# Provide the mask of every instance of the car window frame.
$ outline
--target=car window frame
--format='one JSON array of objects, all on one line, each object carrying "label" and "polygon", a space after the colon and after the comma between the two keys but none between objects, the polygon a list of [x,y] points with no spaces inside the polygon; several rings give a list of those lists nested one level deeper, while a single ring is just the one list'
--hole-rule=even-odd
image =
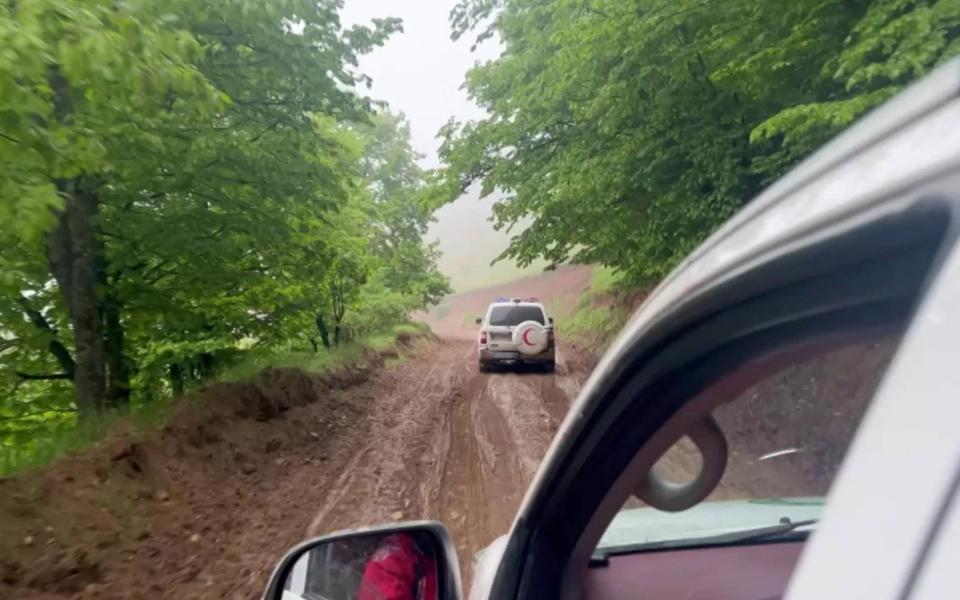
[{"label": "car window frame", "polygon": [[960,586],[960,573],[955,566],[960,563],[960,461],[959,459],[951,486],[951,494],[942,511],[933,522],[928,542],[917,558],[914,570],[904,587],[909,598],[917,600],[938,600],[955,595]]},{"label": "car window frame", "polygon": [[[857,297],[861,289],[855,285],[840,291],[848,275],[835,281],[817,283],[816,274],[852,268],[855,276],[861,263],[879,258],[885,261],[884,250],[901,250],[919,232],[913,242],[930,243],[927,259],[932,264],[946,230],[945,214],[949,214],[949,204],[929,198],[912,198],[894,211],[878,210],[873,219],[854,214],[849,228],[837,227],[834,236],[825,236],[822,231],[810,231],[808,245],[792,240],[790,251],[772,252],[767,257],[755,257],[755,263],[717,289],[706,289],[700,297],[689,299],[685,313],[669,321],[657,322],[644,337],[647,345],[637,344],[599,385],[612,403],[630,403],[650,381],[639,383],[634,372],[658,362],[669,371],[669,361],[684,355],[687,360],[696,359],[703,334],[728,319],[726,335],[743,336],[746,332],[735,327],[756,327],[756,310],[764,305],[773,309],[767,318],[784,321],[792,309],[795,316],[809,310],[818,293],[825,307],[846,293],[851,307],[858,307],[877,298]],[[556,516],[563,513],[563,489],[569,489],[571,474],[583,471],[585,458],[578,446],[595,445],[609,425],[600,414],[576,416],[597,421],[586,425],[576,440],[567,440],[571,447],[561,462],[564,472],[546,473],[543,484],[518,517],[493,586],[491,597],[534,597],[545,592],[576,590],[578,574],[572,574],[566,562],[572,552],[571,535],[579,536],[582,531],[565,531]],[[552,591],[540,574],[564,572],[561,588]],[[906,321],[912,309],[914,297],[894,310],[895,320]],[[650,436],[670,415],[666,414],[651,420]],[[881,295],[892,292],[888,285],[876,285],[870,289]],[[926,284],[925,275],[913,283],[915,292]],[[781,304],[786,297],[799,301],[791,308]],[[743,314],[745,307],[751,315],[745,319],[729,311],[737,309]],[[854,315],[839,314],[840,324],[847,322]],[[893,317],[878,315],[877,326]],[[802,297],[804,289],[814,296]],[[801,322],[809,331],[810,321]],[[775,336],[782,341],[782,330]],[[607,419],[621,418],[620,413]],[[675,357],[670,357],[671,343]],[[582,525],[581,519],[572,528]]]},{"label": "car window frame", "polygon": [[[941,597],[928,595],[947,582],[960,582],[955,573],[959,541],[957,499],[960,488],[960,437],[956,433],[956,424],[960,419],[960,405],[955,401],[960,379],[956,363],[956,340],[960,338],[960,253],[960,209],[955,203],[947,245],[937,267],[937,273],[910,323],[910,327],[837,476],[816,535],[811,538],[791,581],[786,598],[861,597],[882,600]],[[953,198],[960,198],[960,175],[952,177]],[[945,562],[939,555],[940,551],[952,553]]]},{"label": "car window frame", "polygon": [[524,303],[515,303],[513,304],[499,304],[491,305],[487,317],[486,322],[488,326],[499,327],[514,327],[525,321],[519,321],[515,324],[503,325],[505,324],[496,324],[492,322],[493,317],[495,310],[502,308],[507,309],[528,308],[535,309],[540,312],[540,317],[542,321],[538,321],[541,325],[546,326],[549,320],[544,307],[538,304]]}]

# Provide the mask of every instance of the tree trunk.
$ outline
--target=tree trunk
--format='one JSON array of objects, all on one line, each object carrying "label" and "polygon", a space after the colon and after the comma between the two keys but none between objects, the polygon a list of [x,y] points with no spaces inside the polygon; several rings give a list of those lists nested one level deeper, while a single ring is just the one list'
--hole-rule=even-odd
[{"label": "tree trunk", "polygon": [[[64,203],[57,224],[48,236],[48,256],[51,269],[67,307],[74,336],[75,355],[74,385],[78,415],[81,421],[102,410],[105,393],[104,341],[102,336],[96,285],[96,249],[98,200],[95,189],[82,175],[73,178],[57,179],[53,182]],[[52,91],[55,117],[59,123],[69,124],[72,118],[73,109],[69,82],[65,79],[57,66],[52,66],[48,73],[48,82]]]},{"label": "tree trunk", "polygon": [[324,317],[322,314],[315,314],[315,322],[323,345],[325,349],[331,349],[331,344],[329,330]]},{"label": "tree trunk", "polygon": [[95,193],[83,188],[79,179],[57,180],[57,189],[64,199],[65,205],[58,217],[58,224],[48,236],[48,255],[51,268],[67,307],[74,336],[75,356],[74,384],[78,414],[82,419],[102,410],[106,388],[105,356],[96,286],[96,234],[97,198]]},{"label": "tree trunk", "polygon": [[70,352],[64,344],[58,339],[58,333],[50,324],[41,312],[32,307],[29,302],[25,297],[21,296],[18,301],[24,311],[29,319],[36,327],[50,336],[50,340],[48,344],[48,350],[54,356],[67,379],[73,380],[75,372],[75,364]]},{"label": "tree trunk", "polygon": [[169,377],[174,397],[175,396],[183,395],[184,387],[183,369],[179,363],[171,363],[169,366]]},{"label": "tree trunk", "polygon": [[120,278],[118,274],[111,280],[105,245],[98,226],[96,244],[97,253],[96,258],[97,282],[101,297],[100,310],[103,328],[107,373],[107,382],[106,400],[109,407],[114,409],[125,410],[129,408],[131,392],[130,375],[130,361],[124,353],[124,341],[125,337],[121,317],[123,307],[115,286]]},{"label": "tree trunk", "polygon": [[208,379],[214,375],[215,367],[215,356],[211,353],[203,353],[199,355],[200,375],[201,379]]},{"label": "tree trunk", "polygon": [[332,288],[332,296],[331,300],[334,323],[334,338],[333,342],[335,346],[339,346],[341,339],[341,325],[345,312],[345,302],[341,286],[337,282]]},{"label": "tree trunk", "polygon": [[308,337],[309,341],[312,347],[314,353],[317,353],[319,350],[319,346],[316,338],[312,337]]},{"label": "tree trunk", "polygon": [[103,317],[106,359],[108,371],[107,390],[107,400],[110,407],[116,409],[125,410],[129,408],[131,392],[129,360],[124,353],[124,332],[121,320],[121,303],[112,290],[105,294],[103,305]]}]

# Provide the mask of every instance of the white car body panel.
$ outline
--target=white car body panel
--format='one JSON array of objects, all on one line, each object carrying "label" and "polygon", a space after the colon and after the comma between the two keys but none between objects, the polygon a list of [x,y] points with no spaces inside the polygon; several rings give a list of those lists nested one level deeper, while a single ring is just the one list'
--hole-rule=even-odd
[{"label": "white car body panel", "polygon": [[473,564],[473,583],[468,595],[468,600],[485,600],[489,598],[492,585],[496,572],[506,548],[509,535],[503,535],[496,539],[489,545],[478,553]]},{"label": "white car body panel", "polygon": [[960,589],[960,571],[957,567],[960,563],[960,497],[954,494],[952,506],[945,516],[944,524],[937,537],[932,540],[929,557],[918,574],[917,581],[911,597],[917,600],[937,600],[954,597]]},{"label": "white car body panel", "polygon": [[[899,598],[914,569],[914,560],[927,542],[928,531],[945,500],[954,491],[960,458],[960,330],[960,245],[955,245],[939,276],[920,307],[868,411],[836,479],[817,535],[812,537],[796,571],[787,598],[791,600],[814,598],[870,598],[876,600]],[[960,596],[960,590],[954,590],[953,597]]]}]

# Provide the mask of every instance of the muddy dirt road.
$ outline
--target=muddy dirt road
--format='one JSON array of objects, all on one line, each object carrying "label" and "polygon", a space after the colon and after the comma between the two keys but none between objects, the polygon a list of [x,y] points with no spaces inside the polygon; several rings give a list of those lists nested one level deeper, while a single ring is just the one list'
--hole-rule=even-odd
[{"label": "muddy dirt road", "polygon": [[465,582],[469,582],[471,556],[509,528],[516,509],[570,403],[589,373],[589,361],[560,347],[556,373],[478,373],[473,342],[439,339],[421,342],[404,353],[401,364],[328,382],[297,371],[268,373],[252,384],[221,384],[206,392],[208,400],[263,407],[285,398],[294,402],[277,417],[193,419],[190,414],[154,439],[119,438],[105,448],[71,458],[29,479],[0,482],[0,546],[0,597],[58,599],[259,598],[273,564],[287,548],[309,536],[340,529],[408,519],[437,519],[448,525],[460,552]]},{"label": "muddy dirt road", "polygon": [[346,464],[309,527],[309,534],[392,520],[428,518],[443,521],[450,529],[465,564],[477,550],[508,530],[517,507],[571,401],[587,374],[561,352],[556,373],[478,373],[474,344],[458,340],[444,340],[430,350],[429,355],[392,373],[391,393],[377,401],[353,459]]},{"label": "muddy dirt road", "polygon": [[[506,531],[553,436],[590,371],[592,360],[559,342],[556,372],[478,372],[471,304],[461,297],[449,301],[446,313],[425,316],[443,337],[402,341],[399,352],[373,353],[368,363],[323,376],[290,369],[268,369],[251,381],[215,384],[198,392],[198,403],[182,402],[162,430],[144,434],[119,432],[94,448],[66,457],[46,469],[0,482],[0,598],[87,599],[259,598],[273,565],[286,549],[309,536],[344,528],[411,519],[437,519],[447,524],[458,547],[466,584],[473,554]],[[569,268],[518,283],[509,292],[536,289],[542,297],[573,298],[589,281],[589,270]],[[483,290],[466,296],[487,299],[504,291]]]}]

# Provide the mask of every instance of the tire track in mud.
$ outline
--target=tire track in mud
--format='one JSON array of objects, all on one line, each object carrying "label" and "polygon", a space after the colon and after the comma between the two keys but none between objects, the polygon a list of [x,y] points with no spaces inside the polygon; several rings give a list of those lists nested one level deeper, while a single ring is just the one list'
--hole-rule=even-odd
[{"label": "tire track in mud", "polygon": [[343,471],[310,526],[309,533],[314,535],[338,529],[368,525],[403,519],[426,518],[430,505],[430,491],[423,483],[436,479],[436,448],[443,439],[437,435],[437,407],[446,404],[455,393],[465,374],[454,368],[459,361],[451,360],[445,344],[429,355],[418,360],[417,364],[403,367],[375,385],[381,393],[372,400],[376,403],[365,431],[357,432],[363,438],[362,445]]},{"label": "tire track in mud", "polygon": [[440,483],[441,504],[439,517],[450,529],[457,546],[465,589],[469,589],[474,554],[508,531],[525,492],[568,409],[586,374],[567,372],[562,356],[558,374],[500,372],[487,374],[476,373],[475,352],[470,344],[466,356],[467,368],[474,373],[460,403],[450,409],[448,427],[451,443],[445,471]]},{"label": "tire track in mud", "polygon": [[514,510],[519,503],[525,484],[515,442],[503,417],[489,399],[486,376],[476,375],[462,401],[450,408],[447,426],[448,434],[451,441],[443,475],[438,490],[440,496],[439,517],[450,529],[465,569],[472,553],[489,542],[494,532],[504,532],[509,528]]},{"label": "tire track in mud", "polygon": [[375,524],[400,519],[433,519],[442,521],[450,530],[459,554],[465,585],[469,585],[473,554],[509,530],[522,498],[585,375],[568,369],[561,355],[557,374],[527,373],[478,373],[474,344],[461,341],[442,341],[426,356],[395,371],[371,386],[380,391],[366,427],[359,427],[366,438],[336,480],[310,526],[309,534],[315,535],[343,528]]}]

